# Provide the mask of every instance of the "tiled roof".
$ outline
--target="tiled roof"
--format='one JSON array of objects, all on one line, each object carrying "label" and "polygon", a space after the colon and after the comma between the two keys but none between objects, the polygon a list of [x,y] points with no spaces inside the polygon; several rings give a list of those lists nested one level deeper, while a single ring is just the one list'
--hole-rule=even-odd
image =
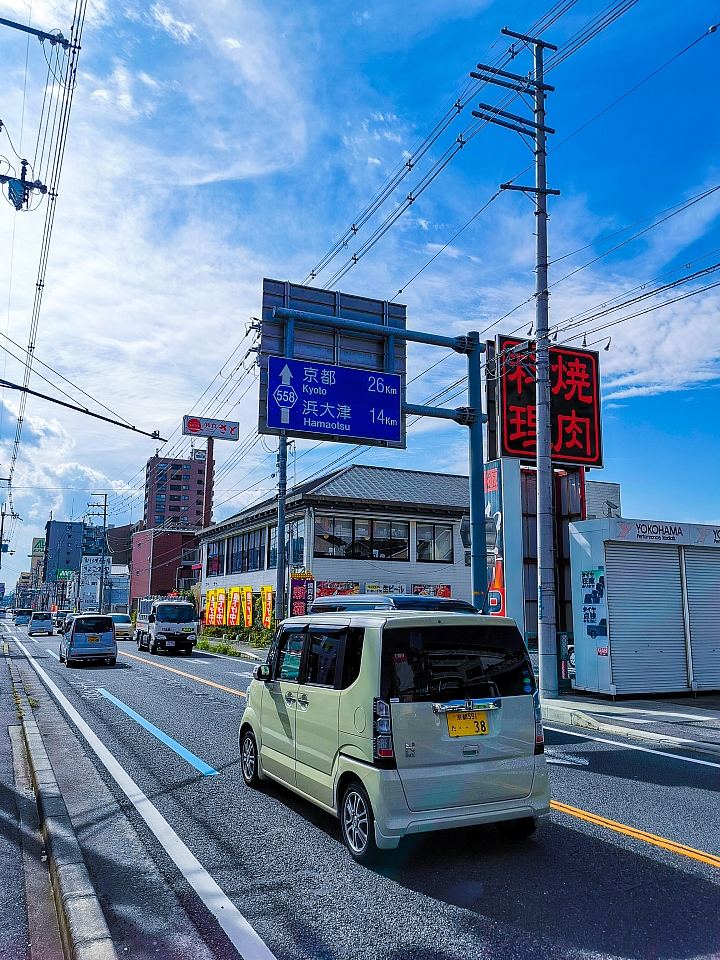
[{"label": "tiled roof", "polygon": [[353,465],[329,478],[322,478],[305,493],[313,497],[379,501],[414,504],[440,505],[448,507],[469,507],[469,478],[464,476],[357,465]]}]

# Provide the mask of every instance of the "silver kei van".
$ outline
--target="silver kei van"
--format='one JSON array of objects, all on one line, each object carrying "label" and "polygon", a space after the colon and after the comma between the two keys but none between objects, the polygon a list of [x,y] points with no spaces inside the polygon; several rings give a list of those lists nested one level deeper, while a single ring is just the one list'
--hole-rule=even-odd
[{"label": "silver kei van", "polygon": [[385,610],[312,615],[285,620],[278,629],[265,664],[256,668],[239,731],[241,770],[246,785],[257,788],[266,777],[277,781],[340,819],[342,835],[352,857],[367,864],[409,834],[494,822],[503,835],[520,838],[529,836],[549,814],[550,799],[539,704],[532,667],[520,634],[513,620],[489,616]]},{"label": "silver kei van", "polygon": [[62,636],[59,647],[59,658],[68,668],[82,661],[97,660],[108,660],[114,667],[117,659],[117,647],[114,622],[109,615],[87,614],[72,615],[64,621]]}]

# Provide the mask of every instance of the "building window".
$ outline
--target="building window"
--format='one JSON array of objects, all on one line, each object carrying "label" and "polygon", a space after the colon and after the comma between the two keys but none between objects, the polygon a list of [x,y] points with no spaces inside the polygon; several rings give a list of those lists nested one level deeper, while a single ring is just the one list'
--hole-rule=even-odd
[{"label": "building window", "polygon": [[196,501],[196,505],[198,506],[202,506],[202,501],[201,499],[197,499]]},{"label": "building window", "polygon": [[189,485],[182,485],[182,490],[188,490],[190,489]]},{"label": "building window", "polygon": [[177,484],[171,484],[170,486],[170,490],[175,491],[179,491],[181,490],[181,486]]},{"label": "building window", "polygon": [[417,562],[432,562],[453,563],[453,529],[451,525],[417,523]]},{"label": "building window", "polygon": [[185,505],[183,505],[180,509],[184,511],[189,509],[189,507]]},{"label": "building window", "polygon": [[182,478],[181,474],[171,474],[170,480],[181,480]]},{"label": "building window", "polygon": [[206,576],[217,576],[224,575],[225,569],[225,560],[226,540],[209,543],[208,548],[206,567]]},{"label": "building window", "polygon": [[159,469],[157,470],[163,469],[167,469],[168,465],[167,463],[158,463],[157,468]]},{"label": "building window", "polygon": [[202,516],[202,511],[200,510],[196,510],[196,516]]},{"label": "building window", "polygon": [[169,509],[172,512],[178,512],[180,511],[180,507],[178,506],[170,506]]},{"label": "building window", "polygon": [[265,528],[256,530],[230,538],[227,542],[227,573],[231,574],[259,570],[263,568],[265,556]]},{"label": "building window", "polygon": [[164,502],[166,499],[166,494],[162,493],[156,493],[156,500],[159,501]]},{"label": "building window", "polygon": [[171,469],[175,470],[179,470],[182,469],[182,464],[178,463],[175,463],[171,464]]},{"label": "building window", "polygon": [[314,556],[353,559],[409,561],[409,523],[400,521],[374,520],[363,518],[352,519],[327,517],[315,517]]},{"label": "building window", "polygon": [[276,525],[269,528],[268,545],[268,569],[272,569],[277,567],[277,527]]},{"label": "building window", "polygon": [[155,516],[155,523],[158,524],[162,524],[164,521],[165,517],[162,515],[158,516]]},{"label": "building window", "polygon": [[172,495],[172,494],[169,496],[169,500],[173,502],[177,502],[181,499],[180,495]]},{"label": "building window", "polygon": [[204,480],[202,479],[198,479],[196,483],[200,486],[204,485]]}]

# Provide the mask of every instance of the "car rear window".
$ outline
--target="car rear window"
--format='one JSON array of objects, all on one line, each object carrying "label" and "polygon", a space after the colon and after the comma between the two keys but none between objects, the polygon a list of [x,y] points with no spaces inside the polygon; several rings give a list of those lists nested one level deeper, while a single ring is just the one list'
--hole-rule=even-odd
[{"label": "car rear window", "polygon": [[47,613],[36,613],[32,615],[32,619],[37,620],[51,620],[51,614]]},{"label": "car rear window", "polygon": [[115,614],[110,617],[117,624],[125,624],[132,623],[131,617],[129,615]]},{"label": "car rear window", "polygon": [[467,601],[438,598],[414,596],[401,596],[393,597],[394,606],[398,609],[414,609],[436,611],[460,612],[475,613],[479,612]]},{"label": "car rear window", "polygon": [[382,635],[381,697],[385,700],[398,698],[401,702],[441,702],[491,696],[514,696],[533,693],[535,688],[533,672],[526,648],[517,627],[505,624],[467,624],[393,628],[386,626]]},{"label": "car rear window", "polygon": [[75,619],[74,624],[75,633],[89,634],[109,632],[113,631],[113,620],[108,616],[103,616],[91,617],[79,617]]}]

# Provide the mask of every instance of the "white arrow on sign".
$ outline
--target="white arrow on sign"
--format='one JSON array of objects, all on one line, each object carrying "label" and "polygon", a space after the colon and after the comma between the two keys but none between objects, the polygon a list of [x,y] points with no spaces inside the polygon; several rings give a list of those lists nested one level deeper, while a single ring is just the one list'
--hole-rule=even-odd
[{"label": "white arrow on sign", "polygon": [[287,364],[286,364],[282,370],[280,376],[282,384],[286,386],[290,384],[292,378],[292,374]]}]

